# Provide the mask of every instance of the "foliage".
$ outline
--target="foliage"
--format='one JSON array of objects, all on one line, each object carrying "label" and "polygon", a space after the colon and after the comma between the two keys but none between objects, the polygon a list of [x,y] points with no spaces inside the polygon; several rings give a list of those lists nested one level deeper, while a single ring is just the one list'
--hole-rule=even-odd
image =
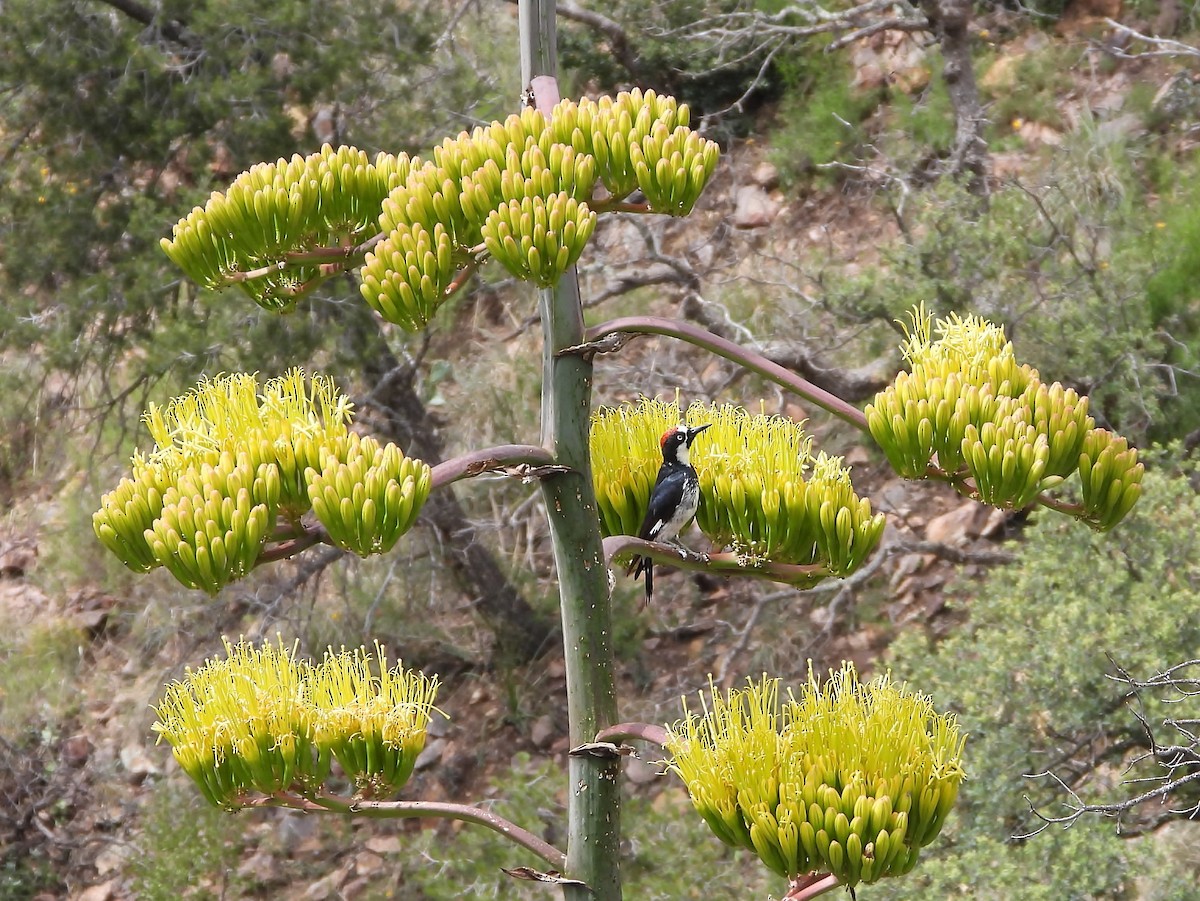
[{"label": "foliage", "polygon": [[[778,53],[779,59],[764,66],[765,51],[751,29],[728,35],[723,42],[685,36],[681,32],[710,16],[718,16],[765,4],[731,0],[668,0],[649,4],[642,0],[623,0],[605,5],[604,14],[626,30],[628,55],[614,51],[613,41],[600,39],[596,31],[566,19],[559,31],[559,62],[580,87],[614,91],[632,84],[688,99],[699,118],[715,114],[729,119],[723,127],[741,132],[750,126],[747,115],[778,96],[785,83],[787,66],[778,63],[792,55],[799,56],[799,49]],[[734,106],[757,80],[756,89],[741,108]]]},{"label": "foliage", "polygon": [[26,729],[67,719],[75,711],[78,700],[72,681],[80,662],[80,650],[85,640],[80,630],[68,620],[47,616],[28,626],[5,622],[0,640],[0,739],[13,741]]},{"label": "foliage", "polygon": [[[443,23],[431,9],[414,14],[395,30],[379,28],[380,19],[403,15],[387,2],[314,4],[297,0],[252,6],[241,0],[168,1],[151,27],[106,4],[75,0],[15,0],[0,7],[0,83],[5,152],[0,158],[0,242],[7,248],[0,266],[0,349],[36,347],[45,369],[14,373],[10,401],[33,409],[47,372],[55,372],[57,391],[80,406],[136,416],[136,391],[165,377],[171,389],[230,366],[274,368],[322,351],[336,357],[342,314],[333,300],[344,286],[321,292],[312,306],[286,324],[197,293],[179,280],[156,246],[167,224],[248,162],[282,156],[321,142],[307,135],[310,117],[333,112],[337,129],[371,147],[385,138],[393,148],[424,141],[431,117],[411,113],[462,93],[473,97],[452,109],[484,109],[495,97],[459,59],[452,77],[419,91],[413,89],[439,64],[431,46]],[[120,407],[133,383],[130,410]],[[136,358],[133,375],[123,367]]]},{"label": "foliage", "polygon": [[[919,634],[904,635],[892,646],[893,673],[927,689],[941,707],[956,711],[972,745],[973,759],[948,844],[930,854],[931,886],[956,877],[970,881],[984,859],[1000,860],[1009,877],[1038,872],[1058,887],[1044,897],[1116,897],[1146,850],[1133,843],[1106,838],[1089,827],[1064,834],[1053,830],[1014,844],[1009,837],[1036,827],[1023,797],[1052,814],[1067,800],[1056,782],[1024,778],[1050,769],[1070,779],[1074,789],[1094,800],[1132,795],[1131,788],[1110,785],[1145,740],[1140,727],[1122,701],[1122,688],[1104,677],[1114,667],[1107,655],[1132,672],[1153,672],[1170,662],[1192,658],[1200,642],[1200,623],[1188,615],[1200,586],[1200,533],[1180,525],[1200,517],[1200,501],[1193,484],[1199,467],[1178,462],[1175,451],[1158,455],[1159,466],[1147,470],[1144,498],[1118,530],[1100,537],[1047,514],[1037,514],[1017,549],[1018,562],[995,572],[974,591],[963,584],[955,594],[968,619],[963,627],[930,648]],[[1090,845],[1088,872],[1068,873],[1040,861],[1068,860]],[[1155,776],[1155,763],[1143,760],[1128,777]],[[1163,711],[1150,705],[1146,712],[1151,721]]]},{"label": "foliage", "polygon": [[849,318],[869,316],[899,320],[915,303],[927,302],[938,315],[967,308],[1004,326],[1028,362],[1044,374],[1091,396],[1091,412],[1103,426],[1119,430],[1134,443],[1181,436],[1200,426],[1200,379],[1193,374],[1200,347],[1200,324],[1194,312],[1193,268],[1199,265],[1200,191],[1188,169],[1178,170],[1154,209],[1146,204],[1143,172],[1154,150],[1133,139],[1101,138],[1094,129],[1075,132],[1033,183],[1001,183],[984,207],[963,186],[945,180],[906,202],[902,239],[881,248],[885,265],[868,267],[849,277],[832,274],[826,279],[829,307]]},{"label": "foliage", "polygon": [[144,820],[140,835],[140,846],[130,860],[133,888],[136,897],[145,901],[174,901],[184,897],[201,901],[239,896],[242,880],[233,874],[243,849],[243,823],[204,803],[191,788],[182,788],[170,782],[162,782],[157,785],[144,811]]},{"label": "foliage", "polygon": [[[878,105],[880,98],[876,92],[860,92],[852,86],[853,71],[843,57],[811,52],[809,62],[791,73],[790,86],[780,104],[777,115],[778,123],[771,136],[771,159],[778,167],[784,183],[795,185],[813,174],[817,167],[836,161],[855,162],[866,136],[864,121]],[[839,181],[839,175],[825,176],[825,181]]]},{"label": "foliage", "polygon": [[[767,873],[752,855],[737,853],[715,841],[704,822],[693,814],[685,796],[674,787],[657,797],[628,797],[623,804],[623,838],[632,854],[623,872],[626,897],[646,901],[677,901],[683,899],[730,901],[782,889],[782,882]],[[462,897],[544,899],[547,887],[515,882],[499,872],[499,867],[512,867],[523,862],[501,838],[482,828],[467,825],[449,842],[434,829],[425,830],[405,844],[407,857],[426,860],[428,865],[406,869],[399,887],[399,897],[419,898],[423,901],[456,901]],[[489,793],[498,797],[493,809],[512,821],[526,824],[560,820],[565,812],[560,771],[550,762],[534,763],[525,753],[514,756],[510,772],[493,780]]]},{"label": "foliage", "polygon": [[1062,45],[1047,41],[1044,46],[1013,56],[1002,57],[997,64],[1006,67],[1003,76],[996,78],[994,83],[981,87],[981,94],[991,102],[987,113],[992,124],[992,140],[1000,139],[1018,129],[1021,122],[1034,122],[1062,131],[1066,123],[1057,103],[1072,87],[1072,70],[1078,68],[1080,50],[1064,49]]}]

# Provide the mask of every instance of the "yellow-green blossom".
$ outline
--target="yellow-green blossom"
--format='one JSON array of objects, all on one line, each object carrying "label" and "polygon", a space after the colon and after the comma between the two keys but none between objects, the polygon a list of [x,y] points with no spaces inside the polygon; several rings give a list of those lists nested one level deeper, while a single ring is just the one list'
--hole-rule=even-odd
[{"label": "yellow-green blossom", "polygon": [[683,421],[691,425],[711,425],[691,448],[691,461],[700,479],[701,499],[695,522],[716,547],[729,548],[750,562],[769,561],[806,565],[820,563],[829,574],[845,575],[854,571],[877,544],[885,524],[881,514],[872,514],[870,502],[855,495],[840,457],[811,456],[811,441],[800,424],[781,416],[754,414],[734,405],[712,405],[696,402],[682,415],[678,404],[646,399],[637,404],[601,409],[593,417],[591,440],[593,474],[604,534],[637,534],[662,459],[659,438],[666,429]]},{"label": "yellow-green blossom", "polygon": [[910,366],[864,410],[868,428],[898,473],[914,480],[940,470],[961,492],[997,507],[1023,509],[1036,502],[1039,496],[1080,470],[1086,500],[1077,516],[1100,530],[1113,527],[1127,512],[1140,494],[1141,469],[1134,450],[1112,455],[1115,467],[1110,476],[1105,466],[1103,487],[1083,472],[1086,440],[1098,441],[1094,420],[1088,413],[1088,398],[1058,384],[1043,384],[1034,368],[1019,364],[1002,328],[980,317],[954,315],[935,321],[921,304],[910,313],[902,350]]},{"label": "yellow-green blossom", "polygon": [[821,683],[810,672],[808,684],[781,702],[778,680],[766,678],[743,689],[702,697],[703,714],[690,713],[671,729],[666,747],[673,756],[672,769],[681,776],[699,813],[723,842],[753,851],[777,874],[793,879],[806,873],[830,872],[849,886],[907,872],[916,864],[920,849],[935,839],[956,799],[963,775],[962,756],[964,742],[953,716],[936,713],[929,699],[892,683],[886,675],[862,684],[850,663]]},{"label": "yellow-green blossom", "polygon": [[405,670],[400,662],[389,668],[385,650],[376,642],[374,669],[371,655],[363,648],[335,652],[330,648],[314,674],[313,687],[316,712],[315,744],[324,752],[332,753],[362,793],[377,796],[391,794],[406,782],[424,745],[438,684],[437,677],[429,678],[419,671]]},{"label": "yellow-green blossom", "polygon": [[408,779],[423,744],[439,680],[404,668],[399,663],[389,668],[385,650],[376,643],[377,671],[371,669],[372,656],[364,649],[328,653],[318,667],[296,657],[296,644],[289,648],[280,640],[257,647],[243,640],[235,646],[225,639],[226,658],[214,658],[169,685],[156,709],[159,718],[152,728],[171,744],[175,758],[212,804],[234,810],[252,793],[268,795],[286,791],[312,797],[327,777],[335,757],[362,792],[377,796],[395,791]]},{"label": "yellow-green blossom", "polygon": [[335,544],[363,555],[387,551],[413,523],[430,489],[430,469],[424,462],[406,458],[395,445],[382,445],[349,432],[353,406],[328,378],[318,374],[308,377],[298,368],[260,386],[254,374],[231,374],[203,380],[194,389],[162,408],[152,403],[144,418],[156,446],[148,453],[134,452],[130,476],[104,497],[92,520],[96,534],[129,567],[141,573],[163,564],[186,586],[214,593],[251,570],[280,519],[294,532],[302,516],[313,508]]}]

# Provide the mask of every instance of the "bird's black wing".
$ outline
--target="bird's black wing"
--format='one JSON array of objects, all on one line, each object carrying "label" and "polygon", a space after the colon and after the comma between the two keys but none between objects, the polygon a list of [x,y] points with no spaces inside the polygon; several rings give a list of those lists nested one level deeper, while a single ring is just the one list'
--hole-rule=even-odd
[{"label": "bird's black wing", "polygon": [[654,540],[673,510],[677,509],[682,501],[686,480],[665,465],[660,468],[650,500],[646,516],[637,536],[645,540]]}]

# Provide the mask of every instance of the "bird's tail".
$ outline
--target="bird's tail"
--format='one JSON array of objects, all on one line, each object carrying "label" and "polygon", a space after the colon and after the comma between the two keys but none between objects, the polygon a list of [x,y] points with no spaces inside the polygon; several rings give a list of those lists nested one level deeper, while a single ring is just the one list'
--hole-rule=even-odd
[{"label": "bird's tail", "polygon": [[636,557],[626,572],[636,580],[640,575],[644,574],[647,604],[651,603],[653,591],[653,564],[651,558],[647,557]]}]

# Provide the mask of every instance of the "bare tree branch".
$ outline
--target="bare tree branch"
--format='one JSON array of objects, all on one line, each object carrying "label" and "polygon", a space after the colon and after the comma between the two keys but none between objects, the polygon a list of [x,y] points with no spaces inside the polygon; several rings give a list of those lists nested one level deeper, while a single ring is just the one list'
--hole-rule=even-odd
[{"label": "bare tree branch", "polygon": [[[1144,691],[1167,692],[1159,697],[1166,704],[1176,704],[1200,698],[1200,658],[1173,665],[1148,679],[1135,679],[1113,661],[1117,673],[1108,677],[1114,681],[1129,686],[1131,690],[1123,699],[1137,701],[1130,709],[1141,728],[1143,739],[1135,744],[1146,751],[1130,760],[1126,770],[1128,774],[1142,761],[1151,760],[1160,768],[1157,774],[1129,779],[1126,784],[1158,783],[1155,787],[1130,798],[1110,803],[1085,803],[1073,786],[1082,780],[1076,776],[1070,783],[1051,770],[1027,776],[1031,779],[1049,778],[1068,793],[1067,814],[1052,816],[1041,812],[1027,796],[1030,812],[1042,822],[1037,828],[1016,838],[1028,838],[1041,832],[1050,825],[1070,826],[1087,813],[1117,818],[1120,829],[1123,817],[1135,811],[1141,813],[1148,822],[1122,831],[1128,835],[1137,835],[1180,817],[1194,819],[1200,816],[1200,793],[1193,795],[1184,790],[1189,786],[1200,787],[1200,717],[1163,718],[1160,726],[1185,739],[1182,743],[1174,742],[1162,743],[1145,712]],[[1139,809],[1154,801],[1165,803],[1170,799],[1177,803],[1156,815],[1147,815]]]},{"label": "bare tree branch", "polygon": [[1144,43],[1156,49],[1146,51],[1130,52],[1110,43],[1103,43],[1099,45],[1104,51],[1117,58],[1130,60],[1152,58],[1200,58],[1200,48],[1177,41],[1145,34],[1107,17],[1104,22],[1121,35]]}]

